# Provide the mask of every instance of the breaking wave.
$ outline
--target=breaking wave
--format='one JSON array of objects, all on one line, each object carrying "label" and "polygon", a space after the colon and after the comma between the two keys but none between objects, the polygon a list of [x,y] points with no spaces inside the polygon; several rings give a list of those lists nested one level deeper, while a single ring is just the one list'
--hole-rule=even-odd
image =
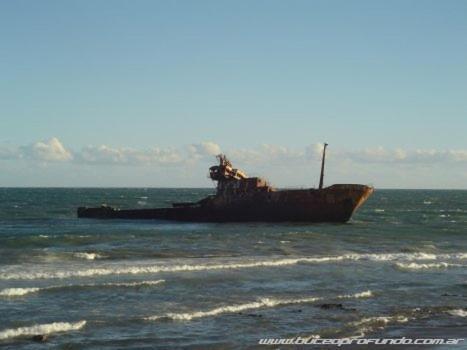
[{"label": "breaking wave", "polygon": [[15,296],[20,296],[36,292],[44,288],[40,288],[32,287],[30,288],[7,288],[0,291],[0,296],[8,296],[6,297]]},{"label": "breaking wave", "polygon": [[81,277],[113,275],[130,274],[128,275],[173,272],[189,272],[232,269],[236,269],[266,267],[277,267],[307,263],[327,263],[345,261],[374,261],[378,262],[393,261],[411,261],[445,259],[467,259],[467,253],[439,254],[433,254],[418,252],[416,253],[392,253],[370,254],[360,254],[356,253],[333,256],[315,257],[305,257],[258,261],[236,262],[229,262],[218,264],[206,264],[192,265],[188,264],[178,265],[146,265],[124,266],[120,265],[112,266],[106,266],[80,270],[23,271],[13,272],[4,272],[0,273],[0,279],[7,280],[12,279],[29,280],[36,279]]},{"label": "breaking wave", "polygon": [[165,280],[159,280],[138,281],[132,282],[112,282],[106,283],[84,284],[79,284],[61,285],[51,286],[39,288],[40,287],[18,288],[7,288],[0,291],[0,296],[9,297],[21,296],[46,290],[62,289],[67,288],[75,288],[98,287],[129,287],[148,286],[160,284],[165,282]]},{"label": "breaking wave", "polygon": [[89,260],[101,259],[103,256],[99,254],[95,253],[81,252],[77,252],[72,255],[75,256],[77,258]]},{"label": "breaking wave", "polygon": [[[269,308],[283,305],[307,303],[311,303],[325,299],[322,297],[312,297],[288,299],[281,299],[264,297],[257,300],[258,301],[240,304],[223,306],[206,311],[196,311],[185,313],[168,313],[161,315],[156,315],[145,318],[146,320],[155,321],[153,320],[166,319],[189,321],[198,318],[214,316],[226,313],[233,313],[262,308]],[[372,291],[364,291],[356,294],[336,296],[332,299],[360,298],[364,298],[373,296]]]},{"label": "breaking wave", "polygon": [[348,326],[357,328],[356,333],[352,338],[358,338],[363,337],[367,334],[376,331],[376,330],[385,328],[388,324],[397,323],[407,323],[410,319],[409,317],[402,315],[395,315],[393,316],[379,316],[364,318],[358,321],[350,322]]},{"label": "breaking wave", "polygon": [[461,267],[466,265],[451,263],[446,262],[426,263],[414,263],[416,262],[408,263],[401,263],[399,262],[395,264],[396,266],[402,269],[414,270],[429,269],[436,269],[454,267]]},{"label": "breaking wave", "polygon": [[108,286],[127,287],[144,286],[155,285],[160,284],[165,282],[165,280],[161,279],[162,280],[145,281],[125,282],[106,283],[98,284],[80,285],[83,286]]},{"label": "breaking wave", "polygon": [[449,314],[453,316],[462,317],[467,317],[467,310],[463,309],[454,309],[446,311]]},{"label": "breaking wave", "polygon": [[87,321],[83,320],[78,322],[73,323],[63,322],[56,322],[48,324],[43,324],[35,325],[27,327],[22,327],[4,330],[0,332],[0,340],[25,336],[41,335],[62,332],[78,330],[85,326],[86,322]]},{"label": "breaking wave", "polygon": [[[407,309],[398,314],[378,316],[367,316],[355,321],[345,323],[343,327],[332,331],[329,334],[329,329],[324,329],[328,338],[331,333],[332,335],[340,338],[344,337],[350,339],[356,339],[361,338],[382,330],[389,325],[402,324],[421,318],[432,317],[441,313],[447,313],[453,316],[462,317],[467,317],[467,309],[447,309],[444,307],[418,308]],[[310,336],[313,338],[320,338],[319,334]],[[306,335],[305,339],[311,337]]]}]

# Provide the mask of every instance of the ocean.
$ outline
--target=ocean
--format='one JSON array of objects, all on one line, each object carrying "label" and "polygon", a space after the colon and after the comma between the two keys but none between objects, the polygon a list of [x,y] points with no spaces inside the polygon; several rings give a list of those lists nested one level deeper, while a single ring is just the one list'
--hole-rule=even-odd
[{"label": "ocean", "polygon": [[[174,223],[170,222],[78,219],[75,212],[78,206],[97,206],[103,203],[124,208],[145,208],[169,205],[173,202],[198,200],[211,193],[212,189],[160,189],[152,188],[78,189],[2,188],[0,192],[0,347],[8,349],[157,349],[180,348],[219,349],[272,348],[258,343],[263,338],[319,337],[324,338],[359,337],[378,337],[467,338],[467,191],[415,190],[377,190],[347,224],[246,223]],[[50,335],[45,343],[34,342],[31,337],[38,334]],[[456,346],[435,346],[430,348],[467,348],[466,342]]]}]

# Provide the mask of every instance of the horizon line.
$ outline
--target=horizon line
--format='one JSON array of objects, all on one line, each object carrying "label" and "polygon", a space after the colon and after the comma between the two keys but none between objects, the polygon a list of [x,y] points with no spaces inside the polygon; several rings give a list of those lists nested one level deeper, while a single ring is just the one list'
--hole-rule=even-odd
[{"label": "horizon line", "polygon": [[[201,187],[193,186],[189,187],[167,186],[0,186],[0,189],[214,189],[215,191],[215,187]],[[424,191],[422,190],[441,191],[467,191],[467,188],[414,188],[384,187],[378,188],[380,187],[371,186],[376,190],[417,190]],[[280,190],[295,189],[318,189],[314,187],[295,186],[297,187],[276,187]]]}]

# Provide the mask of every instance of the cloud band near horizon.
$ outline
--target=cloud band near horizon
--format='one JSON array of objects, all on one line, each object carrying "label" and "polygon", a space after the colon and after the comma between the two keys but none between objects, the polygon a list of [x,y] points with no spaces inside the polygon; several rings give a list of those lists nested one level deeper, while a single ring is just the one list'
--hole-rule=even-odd
[{"label": "cloud band near horizon", "polygon": [[[8,145],[0,146],[0,186],[56,186],[73,187],[77,186],[150,187],[204,187],[213,185],[206,175],[206,169],[216,163],[215,155],[225,153],[236,167],[240,168],[250,175],[264,177],[277,187],[312,187],[317,185],[323,144],[314,143],[297,149],[278,145],[264,144],[256,147],[224,149],[216,143],[208,141],[165,148],[157,147],[142,149],[104,145],[90,145],[75,149],[68,148],[59,138],[54,137],[24,145]],[[325,184],[342,183],[362,183],[387,188],[467,188],[467,149],[407,149],[399,148],[389,149],[379,146],[356,150],[339,148],[332,145],[327,149]]]},{"label": "cloud band near horizon", "polygon": [[[83,147],[79,150],[72,150],[68,148],[56,137],[35,142],[28,145],[10,146],[0,146],[0,160],[21,160],[44,163],[69,162],[80,164],[142,166],[172,166],[189,164],[203,160],[213,160],[214,156],[220,153],[225,153],[234,162],[240,164],[261,164],[268,163],[289,165],[287,164],[313,159],[320,159],[322,151],[322,144],[317,143],[306,146],[301,149],[292,149],[284,146],[264,144],[254,148],[229,149],[223,150],[220,145],[210,141],[195,143],[174,148],[165,148],[155,147],[147,149],[139,149],[124,147],[113,147],[106,145],[90,145]],[[419,149],[409,150],[400,148],[388,149],[379,146],[356,150],[351,150],[327,148],[327,159],[331,161],[349,161],[357,163],[388,163],[411,164],[456,163],[467,163],[467,149],[448,149],[444,150],[430,149]]]}]

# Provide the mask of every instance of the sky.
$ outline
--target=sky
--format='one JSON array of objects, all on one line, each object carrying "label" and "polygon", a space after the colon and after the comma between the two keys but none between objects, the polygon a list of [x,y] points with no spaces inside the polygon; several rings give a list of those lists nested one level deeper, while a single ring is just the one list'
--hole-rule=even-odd
[{"label": "sky", "polygon": [[51,1],[0,1],[0,186],[54,186],[209,187],[213,185],[206,177],[208,167],[215,163],[214,154],[224,151],[234,164],[252,175],[264,176],[279,187],[312,187],[318,184],[321,143],[329,142],[325,183],[365,183],[381,188],[467,188],[467,2],[460,0],[438,1],[422,0],[224,1],[63,0]]}]

